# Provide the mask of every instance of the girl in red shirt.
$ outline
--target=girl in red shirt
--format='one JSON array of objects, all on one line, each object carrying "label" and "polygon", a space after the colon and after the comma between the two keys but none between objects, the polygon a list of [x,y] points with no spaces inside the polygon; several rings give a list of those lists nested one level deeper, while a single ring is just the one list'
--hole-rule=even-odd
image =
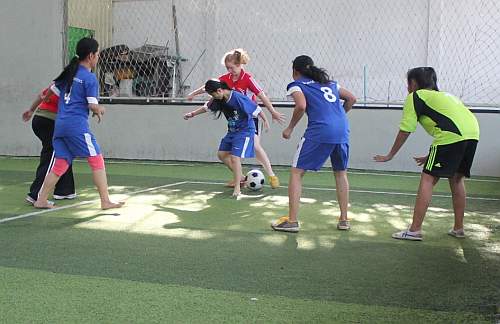
[{"label": "girl in red shirt", "polygon": [[[221,63],[225,66],[228,71],[226,74],[219,76],[219,80],[225,82],[230,88],[248,96],[256,103],[258,97],[271,114],[273,120],[283,124],[285,119],[283,114],[277,111],[273,106],[271,102],[262,89],[249,73],[241,67],[249,62],[249,57],[246,51],[242,49],[235,49],[226,53],[223,57]],[[258,119],[254,119],[256,130],[254,138],[254,143],[256,158],[263,167],[269,178],[269,183],[273,189],[279,187],[279,180],[273,171],[272,166],[268,157],[260,142],[260,136],[258,124]],[[196,96],[205,92],[203,86],[188,94],[187,99],[191,100]],[[234,183],[229,182],[227,186],[234,186]]]},{"label": "girl in red shirt", "polygon": [[[54,161],[52,141],[56,116],[58,111],[58,103],[59,97],[54,94],[49,94],[49,98],[45,98],[48,93],[48,88],[46,88],[35,99],[30,108],[22,114],[23,121],[28,122],[33,116],[32,123],[32,128],[34,133],[40,140],[42,144],[42,149],[40,153],[40,160],[36,172],[35,178],[30,187],[30,190],[25,199],[28,203],[32,204],[37,200],[38,194],[47,173]],[[54,191],[53,199],[72,199],[76,198],[75,187],[72,167],[70,166],[65,174],[61,178],[57,184]]]}]

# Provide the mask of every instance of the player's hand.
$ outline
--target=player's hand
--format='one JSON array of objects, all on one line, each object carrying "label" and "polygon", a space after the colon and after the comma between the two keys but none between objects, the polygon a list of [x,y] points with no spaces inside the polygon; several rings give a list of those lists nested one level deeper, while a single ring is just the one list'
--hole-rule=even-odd
[{"label": "player's hand", "polygon": [[22,118],[24,122],[28,122],[31,118],[34,112],[29,109],[27,110],[22,114]]},{"label": "player's hand", "polygon": [[277,122],[282,125],[283,125],[286,120],[285,116],[284,114],[279,112],[275,110],[271,113],[271,114],[273,122]]},{"label": "player's hand", "polygon": [[289,127],[287,127],[282,133],[282,137],[285,139],[290,139],[291,135],[293,131],[293,129]]},{"label": "player's hand", "polygon": [[425,164],[427,160],[428,156],[427,154],[426,156],[420,157],[413,157],[413,158],[419,167],[420,166],[421,166]]},{"label": "player's hand", "polygon": [[375,155],[373,158],[374,161],[379,162],[386,162],[391,160],[392,158],[392,156],[388,155]]},{"label": "player's hand", "polygon": [[193,117],[194,117],[192,112],[190,112],[185,114],[184,113],[184,117],[183,115],[184,120],[187,120]]},{"label": "player's hand", "polygon": [[98,123],[100,123],[102,119],[105,112],[105,108],[102,106],[98,106],[98,107],[97,111],[93,112],[93,113],[92,117],[97,116],[98,120]]},{"label": "player's hand", "polygon": [[185,98],[189,101],[192,101],[193,100],[195,96],[191,94],[190,94]]}]

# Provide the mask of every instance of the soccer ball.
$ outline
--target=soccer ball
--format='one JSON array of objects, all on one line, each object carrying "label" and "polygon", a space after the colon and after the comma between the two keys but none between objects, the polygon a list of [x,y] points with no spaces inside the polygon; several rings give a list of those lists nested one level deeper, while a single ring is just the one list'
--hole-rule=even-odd
[{"label": "soccer ball", "polygon": [[246,181],[246,185],[249,189],[254,190],[258,190],[262,189],[263,186],[265,181],[265,178],[263,174],[260,170],[254,169],[256,170],[252,170],[247,173]]}]

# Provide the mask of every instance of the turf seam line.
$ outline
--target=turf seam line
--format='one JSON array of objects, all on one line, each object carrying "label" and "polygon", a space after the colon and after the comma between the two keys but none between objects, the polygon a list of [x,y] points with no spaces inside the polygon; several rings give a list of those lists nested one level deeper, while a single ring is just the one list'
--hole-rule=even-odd
[{"label": "turf seam line", "polygon": [[[87,204],[95,203],[100,199],[95,199],[93,200],[89,200],[65,206],[53,208],[54,209],[47,209],[41,210],[34,212],[29,213],[15,216],[3,219],[0,219],[0,224],[5,223],[16,220],[48,213],[62,210]],[[142,193],[173,186],[180,185],[188,183],[187,181],[183,181],[164,185],[150,188],[143,189],[135,191],[128,193],[124,193],[128,195],[133,195],[137,194]]]},{"label": "turf seam line", "polygon": [[[349,189],[350,192],[362,193],[381,194],[391,195],[412,196],[417,196],[417,194],[415,193],[391,192],[389,191],[381,191],[361,190],[357,190]],[[194,184],[222,185],[225,183],[219,182],[215,182],[193,181],[187,181],[187,183]],[[335,191],[337,190],[334,188],[305,187],[305,186],[301,188],[308,190],[329,191]],[[499,201],[500,201],[500,198],[475,197],[467,197],[467,199],[474,200]],[[453,196],[449,195],[437,194],[433,194],[433,197],[447,198],[451,198]],[[269,187],[267,184],[265,187]]]},{"label": "turf seam line", "polygon": [[[128,161],[108,161],[107,159],[106,163],[113,164],[135,164],[142,165],[165,166],[175,166],[198,167],[203,166],[208,163],[181,163],[172,163],[150,162]],[[384,176],[393,177],[416,178],[420,178],[420,175],[403,175],[386,173],[382,172],[348,171],[348,174],[365,175]],[[482,179],[466,178],[465,181],[476,182],[500,183],[500,180],[486,179]],[[16,160],[31,160],[34,158],[28,157],[8,157],[11,159]],[[274,170],[279,171],[289,171],[290,168],[280,167],[275,167]],[[313,173],[332,173],[332,171],[320,170]],[[75,162],[80,163],[87,163],[87,161],[79,160],[75,160]],[[409,172],[407,171],[395,171],[398,172]],[[210,163],[220,163],[218,162],[207,162]]]}]

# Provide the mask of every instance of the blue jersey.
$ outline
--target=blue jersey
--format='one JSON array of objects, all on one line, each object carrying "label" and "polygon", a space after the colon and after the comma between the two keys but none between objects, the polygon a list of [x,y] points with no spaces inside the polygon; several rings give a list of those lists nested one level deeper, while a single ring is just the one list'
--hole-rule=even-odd
[{"label": "blue jersey", "polygon": [[[83,66],[79,65],[77,72],[71,85],[66,85],[62,82],[56,82],[50,89],[59,96],[58,111],[55,127],[54,136],[72,136],[90,132],[88,120],[89,112],[89,104],[99,104],[97,99],[99,88],[98,82],[96,77],[93,73]],[[66,94],[66,88],[70,86],[69,93]]]},{"label": "blue jersey", "polygon": [[225,114],[228,122],[228,128],[229,132],[234,132],[255,133],[255,124],[252,117],[255,117],[260,113],[261,109],[256,103],[246,96],[236,91],[231,91],[230,96],[228,100],[225,104],[234,110],[229,114]]},{"label": "blue jersey", "polygon": [[304,94],[306,101],[306,113],[308,117],[308,123],[307,128],[304,134],[304,138],[317,143],[343,144],[349,142],[349,126],[345,111],[339,97],[339,85],[334,81],[327,84],[320,84],[308,78],[301,78],[287,85],[287,91],[290,96],[293,92],[300,91]]}]

